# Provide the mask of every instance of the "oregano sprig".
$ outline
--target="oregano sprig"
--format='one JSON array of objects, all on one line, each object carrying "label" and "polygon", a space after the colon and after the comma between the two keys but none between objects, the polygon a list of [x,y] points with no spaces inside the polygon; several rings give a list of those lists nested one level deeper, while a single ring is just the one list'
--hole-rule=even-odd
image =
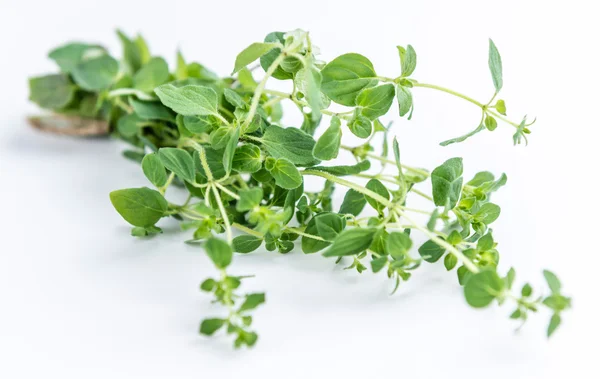
[{"label": "oregano sprig", "polygon": [[[235,253],[248,254],[260,248],[285,254],[299,247],[306,255],[319,252],[338,263],[350,260],[347,270],[383,272],[393,281],[393,293],[425,264],[443,264],[446,270],[455,271],[468,305],[479,309],[495,302],[513,304],[510,318],[523,321],[543,307],[551,312],[547,335],[553,334],[561,321],[562,312],[570,307],[570,298],[563,294],[560,281],[551,271],[543,271],[549,290],[536,292],[528,283],[514,291],[515,269],[502,274],[498,271],[499,251],[491,226],[501,214],[500,206],[491,201],[494,193],[507,183],[506,175],[482,171],[465,180],[461,157],[450,158],[431,171],[405,163],[398,140],[387,137],[394,127],[381,121],[391,111],[410,120],[414,112],[415,89],[428,88],[454,95],[480,108],[482,120],[472,132],[440,143],[444,146],[463,141],[485,130],[494,131],[501,122],[515,128],[514,143],[520,143],[530,132],[526,117],[517,123],[506,117],[506,101],[497,98],[503,86],[502,62],[497,47],[490,39],[488,62],[495,91],[488,102],[481,102],[454,90],[416,80],[417,54],[411,45],[397,47],[399,56],[397,77],[380,76],[369,59],[357,53],[342,54],[328,62],[321,61],[308,32],[297,30],[286,33],[275,32],[243,49],[236,58],[231,75],[220,77],[198,62],[187,62],[180,51],[174,71],[170,71],[165,59],[153,56],[141,35],[133,39],[118,31],[124,49],[120,63],[104,48],[95,44],[70,43],[53,50],[48,56],[58,64],[60,73],[30,79],[30,99],[54,114],[31,121],[43,129],[71,134],[84,134],[106,130],[132,146],[123,155],[140,163],[151,186],[113,191],[109,198],[119,214],[133,226],[132,236],[146,237],[162,233],[157,223],[166,216],[179,220],[183,230],[192,232],[188,243],[199,245],[212,261],[219,275],[204,280],[199,287],[223,306],[225,315],[205,318],[200,325],[200,334],[211,335],[222,329],[235,336],[234,346],[253,346],[259,337],[251,329],[252,311],[266,300],[263,293],[239,294],[242,280],[249,277],[230,274]],[[291,102],[302,115],[302,125],[281,126],[284,102]],[[166,196],[173,185],[188,191],[187,200],[179,205],[168,200]],[[304,180],[312,176],[325,180],[321,191],[305,191]],[[342,145],[342,135],[349,132],[365,141],[357,146]],[[343,154],[354,157],[355,164],[332,165],[327,162]],[[272,80],[289,82],[289,93],[268,88]],[[415,208],[412,204],[416,196],[429,201],[429,207]],[[339,207],[332,198],[336,190],[346,191]],[[430,195],[420,186],[428,180],[432,186]],[[375,140],[382,139],[381,153],[376,153]],[[254,79],[259,67],[264,72],[259,80]],[[417,246],[417,234],[427,239]]]}]

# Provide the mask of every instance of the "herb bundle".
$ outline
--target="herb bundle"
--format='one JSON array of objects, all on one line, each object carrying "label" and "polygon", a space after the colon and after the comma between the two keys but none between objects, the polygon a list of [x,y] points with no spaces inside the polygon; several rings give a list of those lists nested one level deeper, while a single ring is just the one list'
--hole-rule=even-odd
[{"label": "herb bundle", "polygon": [[[220,77],[199,63],[188,63],[179,52],[175,70],[171,72],[164,58],[152,56],[142,36],[132,39],[118,31],[124,50],[120,63],[101,46],[71,42],[50,52],[49,57],[59,65],[60,73],[30,78],[30,100],[55,113],[31,119],[38,127],[70,134],[112,134],[132,145],[123,155],[138,162],[153,189],[147,187],[122,189],[109,194],[114,208],[132,227],[131,235],[144,238],[162,232],[156,224],[165,216],[180,220],[182,229],[194,231],[190,243],[200,245],[215,265],[218,276],[204,280],[199,287],[227,309],[227,317],[203,319],[199,332],[208,336],[221,329],[235,336],[234,346],[253,346],[259,336],[251,330],[253,309],[265,302],[265,293],[241,294],[240,285],[248,276],[233,275],[230,267],[235,253],[247,254],[261,247],[284,254],[299,246],[305,254],[319,253],[337,263],[350,258],[349,270],[382,272],[395,283],[393,292],[423,264],[442,263],[449,272],[454,269],[468,304],[476,308],[508,302],[514,310],[509,318],[523,321],[543,306],[552,312],[547,331],[549,337],[561,323],[561,312],[570,307],[570,299],[562,294],[560,281],[551,271],[543,271],[549,290],[535,292],[529,284],[514,290],[515,269],[498,273],[499,252],[490,225],[500,216],[500,207],[491,201],[492,194],[506,184],[506,175],[482,171],[469,180],[463,178],[463,159],[452,157],[431,171],[405,164],[396,138],[388,145],[389,128],[379,120],[391,110],[410,120],[413,113],[413,91],[422,88],[445,92],[471,102],[481,113],[481,122],[472,132],[440,143],[446,145],[461,142],[480,132],[495,130],[500,122],[514,129],[514,144],[520,144],[530,132],[526,118],[516,123],[507,118],[505,101],[497,97],[503,85],[501,54],[490,39],[489,64],[494,87],[493,97],[485,103],[441,86],[423,83],[413,78],[418,58],[413,46],[398,46],[399,68],[396,77],[379,76],[370,60],[357,53],[344,54],[327,63],[317,59],[318,51],[306,31],[298,30],[286,33],[274,32],[243,50],[237,57],[231,75]],[[304,119],[300,127],[281,127],[283,101],[293,102]],[[187,200],[181,204],[170,203],[164,195],[172,185],[187,190]],[[304,178],[317,177],[325,179],[323,189],[316,192],[304,191]],[[340,142],[345,131],[365,140],[360,146],[347,147]],[[274,80],[290,82],[290,93],[268,89],[267,82]],[[342,151],[355,157],[354,165],[330,165]],[[415,195],[431,202],[430,209],[414,209],[410,204]],[[340,208],[333,206],[332,195],[337,188],[346,191]],[[421,246],[413,246],[413,238],[418,232],[428,238]],[[374,137],[383,135],[383,149],[375,154]],[[431,195],[420,190],[418,185],[429,180],[432,186]],[[260,81],[255,81],[252,70],[264,69]],[[427,223],[418,222],[418,214],[427,214]],[[376,216],[364,216],[364,208],[371,208]],[[370,170],[375,161],[382,170]],[[355,178],[368,180],[363,187]]]}]

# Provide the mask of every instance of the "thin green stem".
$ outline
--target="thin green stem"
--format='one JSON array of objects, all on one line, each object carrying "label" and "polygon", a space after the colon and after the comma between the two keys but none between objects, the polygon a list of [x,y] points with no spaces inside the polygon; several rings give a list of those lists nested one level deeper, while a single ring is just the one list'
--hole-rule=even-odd
[{"label": "thin green stem", "polygon": [[237,200],[240,200],[240,196],[231,191],[224,186],[218,182],[213,183],[218,187],[224,192],[226,193],[233,198]]},{"label": "thin green stem", "polygon": [[264,236],[263,234],[257,231],[247,227],[238,223],[235,222],[231,224],[232,226],[233,227],[248,234],[261,238],[265,237]]},{"label": "thin green stem", "polygon": [[290,227],[286,227],[286,230],[290,231],[301,236],[321,241],[327,242],[326,240],[319,236],[314,235],[303,232],[303,231],[296,228]]},{"label": "thin green stem", "polygon": [[248,126],[256,113],[259,103],[261,97],[266,84],[269,78],[275,71],[279,65],[284,59],[286,55],[282,52],[273,62],[269,67],[266,72],[260,83],[256,87],[254,95],[252,99],[250,109],[242,126],[242,130],[245,130]]},{"label": "thin green stem", "polygon": [[164,195],[167,189],[171,184],[173,181],[175,177],[175,172],[174,174],[172,171],[167,180],[163,186],[159,188],[159,192],[163,195]]},{"label": "thin green stem", "polygon": [[[386,158],[377,155],[372,153],[366,153],[366,156],[384,163],[396,165],[396,162]],[[425,170],[401,164],[401,167],[409,171],[413,172],[417,174],[423,175],[427,177],[429,176],[429,172]],[[352,152],[355,148],[353,147],[348,146],[344,145],[339,146],[345,150]]]},{"label": "thin green stem", "polygon": [[213,191],[219,210],[221,214],[221,218],[223,219],[225,226],[227,237],[228,242],[231,243],[233,239],[233,238],[230,221],[227,214],[220,196],[219,192],[215,186],[210,186],[210,187]]}]

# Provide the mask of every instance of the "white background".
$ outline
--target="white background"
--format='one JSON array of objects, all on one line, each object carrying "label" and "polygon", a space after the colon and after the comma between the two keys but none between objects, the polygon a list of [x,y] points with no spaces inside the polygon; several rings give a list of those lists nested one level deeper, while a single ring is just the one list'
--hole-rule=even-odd
[{"label": "white background", "polygon": [[[2,76],[0,110],[0,378],[211,378],[402,377],[409,378],[597,378],[598,331],[598,174],[599,40],[596,1],[509,0],[499,1],[244,1],[0,1],[0,64]],[[350,50],[370,57],[380,75],[395,76],[400,72],[395,45],[412,43],[419,57],[416,79],[451,87],[485,101],[494,88],[487,67],[487,37],[493,37],[503,57],[505,86],[502,95],[514,120],[526,114],[538,117],[528,146],[512,147],[512,128],[503,124],[493,133],[483,133],[465,143],[442,149],[436,143],[475,128],[480,114],[470,103],[424,89],[414,89],[416,110],[412,121],[394,119],[405,163],[431,168],[452,156],[464,156],[466,177],[485,169],[508,174],[508,185],[494,197],[504,213],[493,226],[501,255],[501,269],[517,268],[517,285],[530,280],[536,289],[544,285],[540,270],[548,268],[558,273],[566,293],[573,295],[574,309],[564,314],[564,324],[549,342],[544,336],[549,313],[538,314],[517,334],[507,306],[476,311],[467,306],[453,273],[446,273],[441,264],[425,266],[391,298],[385,276],[345,271],[318,255],[258,253],[236,258],[232,270],[238,274],[257,274],[242,288],[267,292],[267,304],[255,312],[255,326],[261,337],[255,349],[234,351],[227,337],[204,338],[196,333],[201,318],[222,312],[197,285],[215,272],[201,249],[182,244],[189,234],[179,232],[175,222],[162,221],[166,233],[150,241],[131,239],[128,226],[111,207],[107,194],[114,189],[147,185],[140,169],[120,156],[123,145],[109,140],[81,140],[40,134],[28,128],[23,117],[39,111],[27,101],[27,76],[56,70],[45,54],[53,47],[70,40],[101,42],[120,55],[113,28],[145,34],[153,52],[173,58],[178,45],[190,60],[197,60],[227,75],[238,51],[273,30],[308,29],[327,61]],[[298,118],[290,117],[287,124],[297,126]]]}]

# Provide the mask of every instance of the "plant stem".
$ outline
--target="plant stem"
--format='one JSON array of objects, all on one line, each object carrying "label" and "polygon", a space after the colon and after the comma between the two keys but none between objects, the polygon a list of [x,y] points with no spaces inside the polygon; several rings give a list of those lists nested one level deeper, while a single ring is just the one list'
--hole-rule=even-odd
[{"label": "plant stem", "polygon": [[264,235],[257,231],[247,227],[238,223],[234,222],[233,224],[232,222],[232,227],[234,227],[248,234],[253,235],[257,237],[262,238],[264,237]]},{"label": "plant stem", "polygon": [[228,241],[231,245],[233,238],[232,234],[231,225],[225,209],[219,193],[219,192],[215,186],[210,186],[210,187],[213,191],[222,218],[224,222]]},{"label": "plant stem", "polygon": [[286,227],[286,230],[290,231],[301,236],[321,241],[327,242],[329,242],[322,238],[322,237],[306,233],[296,228],[290,227]]},{"label": "plant stem", "polygon": [[[429,172],[425,170],[416,168],[402,164],[401,163],[401,167],[407,170],[427,177],[429,176]],[[396,165],[396,162],[372,153],[366,153],[366,156],[384,163]],[[339,146],[345,150],[352,152],[355,148],[349,146],[343,145]]]},{"label": "plant stem", "polygon": [[241,199],[240,198],[240,196],[231,191],[224,186],[219,183],[220,182],[215,182],[215,185],[224,192],[226,193],[233,198],[237,200]]},{"label": "plant stem", "polygon": [[269,67],[261,81],[256,88],[254,95],[252,99],[250,109],[242,126],[242,130],[245,130],[248,126],[256,113],[259,104],[260,98],[262,94],[268,79],[275,71],[279,65],[284,59],[286,55],[282,52],[273,62]]}]

